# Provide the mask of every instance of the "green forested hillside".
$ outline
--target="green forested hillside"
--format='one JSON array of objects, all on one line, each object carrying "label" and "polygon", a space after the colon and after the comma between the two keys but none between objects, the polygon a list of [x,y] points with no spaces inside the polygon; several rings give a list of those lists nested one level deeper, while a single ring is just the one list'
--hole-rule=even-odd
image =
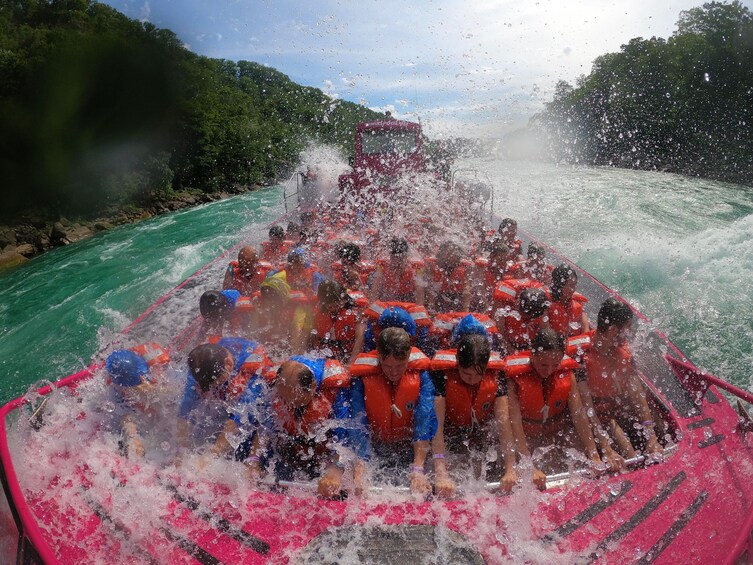
[{"label": "green forested hillside", "polygon": [[129,19],[108,6],[87,0],[0,0],[0,221],[11,222],[23,214],[31,213],[54,219],[63,214],[84,217],[165,196],[176,190],[194,189],[209,192],[269,181],[293,165],[308,139],[350,148],[356,123],[379,115],[358,105],[329,98],[319,90],[295,84],[278,71],[255,63],[208,59],[187,51],[173,32]]},{"label": "green forested hillside", "polygon": [[558,83],[553,101],[528,124],[545,143],[547,155],[561,161],[662,170],[753,184],[753,16],[748,8],[736,1],[730,3],[713,2],[681,13],[675,33],[670,38],[632,39],[617,52],[596,58],[590,75],[579,78],[575,87],[563,81]]}]

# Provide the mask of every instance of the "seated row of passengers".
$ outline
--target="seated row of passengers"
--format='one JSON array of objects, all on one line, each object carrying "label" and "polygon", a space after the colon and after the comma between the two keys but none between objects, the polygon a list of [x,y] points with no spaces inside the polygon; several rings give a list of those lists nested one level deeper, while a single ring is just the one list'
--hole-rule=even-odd
[{"label": "seated row of passengers", "polygon": [[[319,493],[326,497],[339,495],[346,472],[350,489],[359,494],[364,488],[366,462],[373,459],[406,472],[413,492],[450,495],[456,487],[447,464],[450,459],[491,459],[485,453],[497,450],[504,461],[497,470],[501,486],[508,491],[518,480],[518,467],[530,465],[532,449],[553,444],[579,448],[595,466],[618,468],[639,449],[653,454],[661,451],[642,382],[635,369],[627,342],[634,314],[626,304],[610,298],[600,306],[596,329],[592,331],[575,289],[578,275],[568,266],[548,267],[538,246],[522,261],[514,220],[504,220],[495,236],[485,233],[467,261],[453,244],[442,244],[435,258],[410,257],[406,239],[391,239],[386,260],[362,261],[361,252],[369,243],[332,241],[306,227],[298,241],[287,240],[275,225],[259,253],[245,246],[227,270],[222,291],[206,291],[199,302],[204,324],[195,339],[200,343],[188,356],[188,375],[178,415],[178,439],[186,449],[210,445],[210,452],[244,462],[253,481],[270,472],[279,480],[319,477]],[[149,350],[117,351],[107,360],[111,380],[126,397],[130,387],[147,388],[153,380],[154,369],[169,358],[158,345]],[[140,453],[142,431],[130,419],[124,429],[130,450]],[[533,482],[543,489],[546,475],[533,463]],[[309,262],[312,254],[329,269],[320,269]],[[428,459],[433,462],[433,486],[426,473]]]}]

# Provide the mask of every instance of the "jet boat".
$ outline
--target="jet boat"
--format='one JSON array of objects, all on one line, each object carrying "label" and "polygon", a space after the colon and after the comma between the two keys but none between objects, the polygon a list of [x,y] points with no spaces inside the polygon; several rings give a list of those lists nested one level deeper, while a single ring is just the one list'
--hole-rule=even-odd
[{"label": "jet boat", "polygon": [[[416,499],[405,487],[374,485],[366,495],[342,500],[321,500],[309,483],[246,484],[245,475],[221,462],[183,461],[180,466],[154,464],[151,460],[125,457],[102,430],[88,422],[92,406],[85,401],[105,377],[101,359],[95,359],[90,367],[10,402],[0,409],[0,553],[21,563],[356,563],[502,563],[507,562],[704,563],[752,563],[753,559],[753,454],[749,435],[753,425],[741,401],[752,403],[753,395],[699,369],[639,312],[633,353],[652,409],[662,418],[664,454],[661,460],[636,456],[625,472],[588,477],[578,468],[566,468],[547,477],[547,490],[540,492],[524,480],[509,494],[501,494],[494,482],[471,482],[453,499]],[[395,179],[407,173],[427,174],[419,124],[393,121],[359,125],[354,170],[339,179],[340,193],[380,194],[375,209],[391,198],[402,198]],[[157,341],[166,346],[175,360],[184,358],[201,321],[194,314],[201,292],[216,285],[236,247],[211,262],[160,299],[120,334],[121,345]],[[587,298],[586,311],[594,320],[597,306],[615,293],[573,264],[579,276],[578,291]],[[327,238],[334,241],[353,226],[333,226]],[[296,195],[287,190],[285,200],[317,201],[317,195]],[[403,210],[420,204],[424,194],[401,200]],[[572,263],[548,248],[549,263]],[[394,153],[398,146],[401,157],[379,158],[380,152]],[[165,320],[166,316],[189,321],[181,326]],[[478,214],[493,213],[479,201]],[[358,199],[339,208],[363,206]],[[293,208],[283,222],[301,210]],[[443,197],[452,199],[452,186]],[[501,219],[492,214],[491,226]]]}]

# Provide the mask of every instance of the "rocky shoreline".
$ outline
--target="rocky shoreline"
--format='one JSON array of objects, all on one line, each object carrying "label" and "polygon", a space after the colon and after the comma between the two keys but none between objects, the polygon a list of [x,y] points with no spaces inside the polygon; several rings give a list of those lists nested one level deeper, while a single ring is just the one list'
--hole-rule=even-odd
[{"label": "rocky shoreline", "polygon": [[261,189],[261,184],[251,186],[238,186],[229,191],[214,193],[205,193],[199,194],[179,193],[168,199],[154,202],[137,209],[126,211],[122,210],[92,219],[82,220],[70,220],[62,216],[54,221],[46,218],[31,216],[22,217],[15,225],[0,225],[0,272],[18,266],[33,257],[56,247],[67,245],[87,238],[97,233],[111,229],[117,226],[141,221],[159,215],[194,206],[224,199],[244,193]]}]

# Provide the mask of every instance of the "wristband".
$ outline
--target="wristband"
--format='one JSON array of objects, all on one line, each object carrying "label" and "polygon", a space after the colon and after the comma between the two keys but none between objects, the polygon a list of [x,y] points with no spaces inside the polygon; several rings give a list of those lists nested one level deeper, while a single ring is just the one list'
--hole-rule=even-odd
[{"label": "wristband", "polygon": [[656,423],[652,420],[646,420],[641,423],[642,426],[645,427],[654,426],[655,424]]},{"label": "wristband", "polygon": [[259,457],[254,455],[249,455],[244,461],[245,464],[248,465],[252,463],[257,463],[261,462]]},{"label": "wristband", "polygon": [[424,475],[425,474],[425,470],[423,466],[413,465],[410,468],[412,473]]},{"label": "wristband", "polygon": [[433,455],[433,459],[436,460],[442,460],[446,457],[444,453],[438,453]]}]

